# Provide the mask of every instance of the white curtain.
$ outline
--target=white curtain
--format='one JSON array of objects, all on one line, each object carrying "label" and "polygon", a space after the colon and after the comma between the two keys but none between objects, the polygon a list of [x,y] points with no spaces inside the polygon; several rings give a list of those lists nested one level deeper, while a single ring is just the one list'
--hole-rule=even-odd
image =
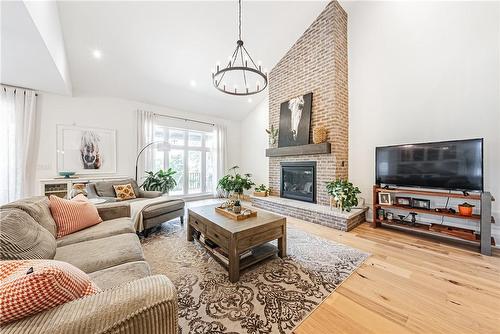
[{"label": "white curtain", "polygon": [[1,148],[0,152],[1,156],[0,161],[0,204],[6,203],[21,198],[35,195],[36,191],[36,180],[35,175],[38,152],[39,132],[39,123],[40,119],[36,107],[36,92],[31,90],[1,85],[0,88],[0,136]]},{"label": "white curtain", "polygon": [[[156,116],[153,112],[141,110],[138,110],[137,115],[137,154],[147,145],[154,141],[154,127],[156,123]],[[144,179],[145,171],[150,171],[153,167],[153,156],[151,147],[147,147],[142,153],[139,159],[138,164],[138,173],[137,180],[140,185]]]},{"label": "white curtain", "polygon": [[221,177],[225,175],[227,166],[227,131],[225,125],[219,124],[214,126],[214,147],[216,167],[216,172],[213,192],[216,196],[216,183]]}]

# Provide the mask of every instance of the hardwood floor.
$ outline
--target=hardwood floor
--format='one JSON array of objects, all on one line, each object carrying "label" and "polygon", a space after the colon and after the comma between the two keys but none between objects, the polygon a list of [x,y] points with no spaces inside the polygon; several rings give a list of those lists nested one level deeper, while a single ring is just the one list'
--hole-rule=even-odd
[{"label": "hardwood floor", "polygon": [[374,229],[366,223],[349,232],[343,232],[291,218],[287,218],[289,224],[328,239],[372,253],[365,263],[296,328],[294,334],[317,333],[460,333],[500,333],[500,252],[496,249],[493,257],[483,256],[474,251],[388,229]]},{"label": "hardwood floor", "polygon": [[[371,255],[356,272],[339,287],[307,318],[295,329],[294,334],[361,333],[365,334],[376,333],[390,334],[421,333],[471,333],[480,334],[500,333],[500,250],[494,248],[494,257],[483,256],[475,251],[441,242],[383,228],[374,229],[366,222],[349,233],[287,217],[288,224],[325,238],[369,252]],[[187,203],[189,207],[217,202],[212,200]]]}]

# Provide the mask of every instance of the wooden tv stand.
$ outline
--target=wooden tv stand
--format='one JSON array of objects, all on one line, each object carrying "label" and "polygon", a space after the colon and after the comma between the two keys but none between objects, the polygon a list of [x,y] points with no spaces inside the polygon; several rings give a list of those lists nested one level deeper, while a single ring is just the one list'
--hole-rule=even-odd
[{"label": "wooden tv stand", "polygon": [[[383,188],[377,185],[373,185],[373,201],[372,206],[373,216],[372,225],[374,228],[381,227],[391,227],[403,231],[445,239],[452,241],[470,244],[478,246],[482,255],[491,255],[491,246],[495,241],[491,236],[491,224],[495,223],[494,219],[491,215],[491,204],[494,199],[489,192],[474,193],[470,194],[456,193],[450,193],[442,191],[421,190],[404,188]],[[380,204],[378,200],[378,194],[381,192],[396,195],[408,196],[414,195],[426,197],[459,198],[480,204],[480,214],[473,215],[469,217],[459,215],[458,213],[446,212],[437,212],[433,209],[429,210],[404,206]],[[480,236],[479,240],[464,237],[457,233],[452,235],[447,231],[447,227],[451,227],[444,222],[438,229],[426,229],[426,224],[418,224],[411,226],[394,218],[392,222],[386,219],[380,220],[377,215],[377,211],[381,208],[387,210],[392,210],[408,212],[412,212],[443,217],[463,219],[479,223]]]}]

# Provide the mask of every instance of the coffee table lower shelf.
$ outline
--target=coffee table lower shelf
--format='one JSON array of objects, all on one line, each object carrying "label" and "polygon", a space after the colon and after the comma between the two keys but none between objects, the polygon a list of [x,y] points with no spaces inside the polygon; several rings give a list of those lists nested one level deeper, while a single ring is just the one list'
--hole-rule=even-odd
[{"label": "coffee table lower shelf", "polygon": [[[265,259],[273,256],[278,254],[278,248],[270,243],[265,243],[265,244],[252,248],[252,254],[240,260],[239,265],[240,271],[249,267]],[[215,256],[215,251],[207,245],[198,239],[195,238],[207,251],[217,262],[227,269],[229,269],[229,264],[220,259],[216,254]]]}]

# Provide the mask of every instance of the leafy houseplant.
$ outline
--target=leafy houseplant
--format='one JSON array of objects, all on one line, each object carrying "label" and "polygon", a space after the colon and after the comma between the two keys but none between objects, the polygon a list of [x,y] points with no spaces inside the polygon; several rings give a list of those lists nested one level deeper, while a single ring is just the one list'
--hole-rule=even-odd
[{"label": "leafy houseplant", "polygon": [[240,168],[237,166],[232,166],[228,171],[229,173],[222,177],[218,182],[217,187],[225,192],[228,197],[231,194],[237,194],[238,198],[242,194],[244,190],[248,190],[255,184],[251,179],[251,174],[240,174],[236,171]]},{"label": "leafy houseplant", "polygon": [[143,184],[141,186],[144,190],[149,191],[159,191],[163,193],[167,193],[171,190],[176,187],[177,183],[173,176],[177,172],[171,168],[167,170],[163,170],[161,169],[155,173],[151,171],[146,171],[147,177]]},{"label": "leafy houseplant", "polygon": [[358,205],[357,193],[358,194],[362,193],[357,186],[356,188],[350,181],[338,179],[337,180],[329,182],[326,185],[327,193],[332,197],[335,202],[337,207],[341,207],[342,211],[346,211],[350,212],[352,207]]},{"label": "leafy houseplant", "polygon": [[263,184],[262,184],[259,186],[254,188],[255,193],[254,194],[254,195],[261,196],[266,196],[270,194],[271,189],[267,187]]}]

